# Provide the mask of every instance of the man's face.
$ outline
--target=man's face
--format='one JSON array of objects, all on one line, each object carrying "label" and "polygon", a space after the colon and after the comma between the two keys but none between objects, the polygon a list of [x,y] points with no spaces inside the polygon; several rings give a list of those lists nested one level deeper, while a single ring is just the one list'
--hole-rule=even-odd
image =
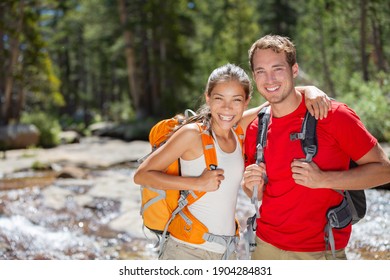
[{"label": "man's face", "polygon": [[294,92],[294,84],[293,80],[298,74],[298,64],[294,64],[291,68],[286,59],[285,52],[277,53],[270,49],[265,50],[256,50],[253,59],[253,76],[258,90],[264,98],[273,104],[281,103]]}]

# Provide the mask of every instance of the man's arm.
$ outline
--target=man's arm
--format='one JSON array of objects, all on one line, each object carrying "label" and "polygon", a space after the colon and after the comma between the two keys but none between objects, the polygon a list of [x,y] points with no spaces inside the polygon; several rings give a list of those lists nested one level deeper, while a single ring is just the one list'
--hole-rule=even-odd
[{"label": "man's arm", "polygon": [[315,163],[308,163],[301,160],[294,160],[291,165],[294,179],[296,183],[311,188],[325,188],[336,189],[355,190],[372,188],[390,182],[390,161],[382,148],[378,143],[373,148],[358,160],[356,162],[358,166],[349,170],[339,171],[321,171]]}]

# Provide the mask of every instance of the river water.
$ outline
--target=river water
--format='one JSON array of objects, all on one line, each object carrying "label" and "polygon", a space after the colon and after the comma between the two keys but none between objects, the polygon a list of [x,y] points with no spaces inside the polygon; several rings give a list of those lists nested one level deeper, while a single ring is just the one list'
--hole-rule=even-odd
[{"label": "river water", "polygon": [[[132,182],[134,167],[122,167],[105,170],[95,170],[89,180],[74,180],[58,179],[47,186],[38,186],[0,188],[0,259],[55,259],[59,260],[108,259],[157,259],[153,243],[149,241],[140,233],[141,229],[136,230],[123,224],[121,228],[111,226],[112,222],[125,214],[132,219],[139,222],[139,195],[132,196],[134,204],[133,208],[123,208],[124,201],[120,199],[121,195],[113,196],[111,189],[97,195],[92,195],[96,178],[107,178],[107,181],[112,181],[117,177],[126,185]],[[390,259],[390,191],[375,189],[366,191],[368,207],[367,216],[353,227],[353,233],[347,251],[348,259]],[[252,207],[249,203],[249,199],[240,193],[237,209],[238,216],[242,229],[245,224],[246,218],[252,214]],[[239,257],[243,255],[241,243]]]}]

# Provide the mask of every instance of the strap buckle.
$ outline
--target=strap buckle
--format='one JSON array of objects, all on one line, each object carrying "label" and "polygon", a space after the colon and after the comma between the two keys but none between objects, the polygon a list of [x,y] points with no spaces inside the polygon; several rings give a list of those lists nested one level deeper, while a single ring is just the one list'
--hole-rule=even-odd
[{"label": "strap buckle", "polygon": [[291,133],[290,135],[290,139],[291,141],[300,140],[304,140],[305,138],[305,133],[303,132],[300,132],[296,133]]}]

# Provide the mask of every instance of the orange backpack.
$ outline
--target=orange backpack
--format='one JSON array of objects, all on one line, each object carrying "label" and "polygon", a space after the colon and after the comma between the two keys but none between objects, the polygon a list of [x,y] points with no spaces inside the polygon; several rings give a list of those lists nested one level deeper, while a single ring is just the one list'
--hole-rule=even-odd
[{"label": "orange backpack", "polygon": [[[205,192],[195,191],[165,190],[156,189],[146,186],[141,186],[141,209],[140,213],[142,217],[144,226],[164,239],[167,234],[171,234],[177,238],[195,244],[200,244],[205,242],[203,235],[209,230],[189,212],[188,206],[196,201],[205,194]],[[159,122],[153,126],[149,134],[149,141],[152,147],[152,152],[162,146],[170,136],[177,125],[179,125],[188,118],[187,111],[185,116],[177,115],[170,119],[166,119]],[[218,166],[214,141],[208,130],[201,124],[197,122],[201,135],[206,165],[208,169],[214,169]],[[168,174],[180,176],[179,158],[169,166],[165,172]],[[241,126],[235,126],[234,131],[238,137],[241,147],[243,143],[244,134]],[[142,162],[149,154],[138,161]],[[238,228],[236,233],[238,234]]]}]

